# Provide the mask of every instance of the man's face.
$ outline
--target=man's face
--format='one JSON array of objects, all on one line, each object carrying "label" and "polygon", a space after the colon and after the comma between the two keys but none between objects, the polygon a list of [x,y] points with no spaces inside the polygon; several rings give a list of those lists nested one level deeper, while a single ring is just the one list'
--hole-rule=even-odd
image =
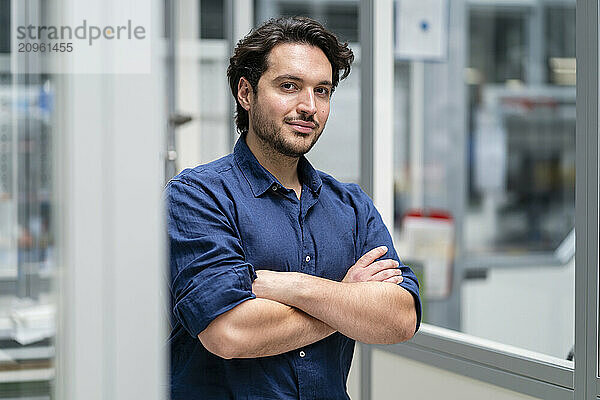
[{"label": "man's face", "polygon": [[287,43],[275,46],[271,51],[268,58],[268,68],[259,80],[257,94],[253,94],[249,110],[249,133],[254,133],[266,144],[278,153],[292,157],[299,157],[309,151],[317,141],[325,126],[329,113],[332,84],[332,66],[321,49],[307,44]]}]

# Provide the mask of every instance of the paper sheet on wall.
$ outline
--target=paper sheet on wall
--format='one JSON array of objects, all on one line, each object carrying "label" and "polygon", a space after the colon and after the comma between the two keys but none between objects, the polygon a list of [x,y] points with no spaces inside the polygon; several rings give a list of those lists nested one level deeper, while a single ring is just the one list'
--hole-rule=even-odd
[{"label": "paper sheet on wall", "polygon": [[430,60],[441,61],[447,58],[448,42],[448,0],[398,0],[396,11],[397,15],[396,34],[396,55],[401,58],[412,60]]},{"label": "paper sheet on wall", "polygon": [[406,257],[423,261],[425,284],[425,292],[428,299],[442,299],[450,295],[452,276],[452,267],[454,255],[454,225],[452,221],[435,218],[415,217],[410,216],[403,219],[402,241],[405,245]]}]

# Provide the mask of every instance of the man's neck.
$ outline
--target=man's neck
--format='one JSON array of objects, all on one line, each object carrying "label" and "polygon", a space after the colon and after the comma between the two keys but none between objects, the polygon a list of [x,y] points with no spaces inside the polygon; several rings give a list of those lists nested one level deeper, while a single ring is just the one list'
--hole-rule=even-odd
[{"label": "man's neck", "polygon": [[289,189],[294,189],[299,197],[301,186],[299,179],[297,170],[299,158],[286,156],[278,152],[254,134],[249,131],[246,135],[246,143],[260,164],[279,180],[282,185]]}]

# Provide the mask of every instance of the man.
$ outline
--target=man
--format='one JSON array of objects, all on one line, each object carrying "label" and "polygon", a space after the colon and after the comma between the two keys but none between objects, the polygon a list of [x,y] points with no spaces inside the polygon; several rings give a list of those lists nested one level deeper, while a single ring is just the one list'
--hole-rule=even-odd
[{"label": "man", "polygon": [[389,234],[371,200],[357,185],[340,183],[327,174],[314,170],[304,156],[320,137],[329,115],[330,99],[336,85],[349,74],[354,54],[313,19],[294,17],[267,21],[238,43],[228,69],[229,84],[237,103],[236,125],[241,134],[232,155],[181,173],[167,184],[171,257],[172,331],[170,336],[171,354],[171,399],[347,399],[346,382],[356,340],[368,343],[395,343],[412,338],[420,323],[420,304],[417,281],[411,270],[400,263]]}]

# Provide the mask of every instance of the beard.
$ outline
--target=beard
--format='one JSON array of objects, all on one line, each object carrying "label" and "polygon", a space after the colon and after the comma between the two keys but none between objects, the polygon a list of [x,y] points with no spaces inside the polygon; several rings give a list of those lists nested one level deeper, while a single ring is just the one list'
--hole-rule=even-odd
[{"label": "beard", "polygon": [[[275,121],[266,114],[256,100],[254,102],[254,111],[250,116],[250,121],[254,132],[259,139],[277,153],[290,157],[298,158],[309,152],[318,140],[324,128],[319,125],[312,117],[307,117],[300,116],[296,118],[288,117],[284,118],[283,123],[300,120],[309,121],[315,124],[315,129],[313,133],[304,135],[298,132],[290,132],[290,138],[286,138],[282,131],[283,127],[277,127]],[[300,141],[295,141],[294,138],[299,137],[307,137],[312,134],[312,138],[310,142]]]}]

